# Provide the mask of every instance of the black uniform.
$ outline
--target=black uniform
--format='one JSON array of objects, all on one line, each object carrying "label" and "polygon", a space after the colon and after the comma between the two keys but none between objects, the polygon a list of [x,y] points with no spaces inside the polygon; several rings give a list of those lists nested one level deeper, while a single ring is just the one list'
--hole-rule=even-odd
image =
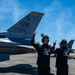
[{"label": "black uniform", "polygon": [[31,40],[31,43],[37,51],[38,53],[37,63],[38,67],[38,75],[50,75],[50,54],[54,48],[54,47],[49,46],[51,45],[46,44],[40,45],[37,43],[35,43],[34,36]]},{"label": "black uniform", "polygon": [[55,51],[53,52],[57,54],[56,61],[57,74],[58,75],[68,75],[68,52],[69,52],[66,46],[62,46],[62,47],[55,50]]}]

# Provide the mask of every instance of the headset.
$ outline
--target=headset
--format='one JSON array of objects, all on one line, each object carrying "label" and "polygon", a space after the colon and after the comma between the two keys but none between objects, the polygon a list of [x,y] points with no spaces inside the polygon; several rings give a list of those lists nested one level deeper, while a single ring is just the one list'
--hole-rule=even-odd
[{"label": "headset", "polygon": [[64,38],[62,41],[61,39],[60,45],[64,45],[62,44],[67,45],[67,42]]},{"label": "headset", "polygon": [[45,38],[47,38],[49,43],[49,37],[47,35],[43,35],[45,36],[42,38],[42,43],[43,43]]}]

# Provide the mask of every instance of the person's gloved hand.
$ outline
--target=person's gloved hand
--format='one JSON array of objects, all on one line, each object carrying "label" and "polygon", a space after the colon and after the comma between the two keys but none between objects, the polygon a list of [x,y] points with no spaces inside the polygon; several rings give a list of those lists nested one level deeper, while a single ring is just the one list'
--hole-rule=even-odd
[{"label": "person's gloved hand", "polygon": [[44,37],[44,34],[42,32],[41,36]]}]

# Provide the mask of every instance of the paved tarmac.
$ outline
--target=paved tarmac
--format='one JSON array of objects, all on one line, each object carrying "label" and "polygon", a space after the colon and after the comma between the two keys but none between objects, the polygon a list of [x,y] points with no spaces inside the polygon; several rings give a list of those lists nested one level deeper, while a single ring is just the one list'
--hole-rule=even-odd
[{"label": "paved tarmac", "polygon": [[[31,54],[26,54],[16,55],[12,55],[10,56],[10,60],[6,61],[0,62],[0,75],[37,75],[37,67],[36,63],[37,57],[37,53],[29,53]],[[75,59],[69,59],[69,69],[70,67],[69,71],[69,75],[75,75]],[[51,57],[51,71],[52,75],[56,75],[55,61],[56,60],[55,57]]]}]

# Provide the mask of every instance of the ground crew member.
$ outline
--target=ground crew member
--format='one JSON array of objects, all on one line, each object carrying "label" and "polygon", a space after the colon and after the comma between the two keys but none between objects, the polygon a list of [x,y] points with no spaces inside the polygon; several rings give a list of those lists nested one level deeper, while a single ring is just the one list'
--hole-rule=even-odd
[{"label": "ground crew member", "polygon": [[56,75],[68,75],[68,55],[69,51],[66,46],[67,46],[67,41],[65,39],[61,41],[60,44],[60,48],[58,48],[53,52],[57,54],[56,59],[56,66],[57,70]]},{"label": "ground crew member", "polygon": [[34,33],[31,40],[31,43],[36,50],[37,50],[38,54],[37,62],[38,68],[38,75],[50,75],[50,55],[52,51],[52,49],[53,51],[55,47],[55,43],[54,42],[53,46],[52,48],[48,43],[49,43],[49,37],[47,35],[43,35],[42,33],[42,43],[44,44],[40,45],[40,44],[35,42],[35,37],[36,33]]}]

